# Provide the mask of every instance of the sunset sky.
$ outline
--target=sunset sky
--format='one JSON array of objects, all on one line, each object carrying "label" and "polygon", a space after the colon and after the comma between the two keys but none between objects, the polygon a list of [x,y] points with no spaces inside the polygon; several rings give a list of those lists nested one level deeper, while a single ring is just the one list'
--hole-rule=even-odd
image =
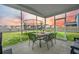
[{"label": "sunset sky", "polygon": [[[4,25],[15,26],[21,25],[20,15],[21,17],[20,12],[20,11],[12,8],[1,5],[0,6],[0,25]],[[75,20],[75,16],[73,16],[79,13],[79,8],[78,10],[70,12],[67,13],[67,17],[66,21],[69,22],[74,22]],[[29,20],[28,23],[33,23],[34,18],[36,22],[36,16],[25,12],[23,12],[23,20]],[[46,24],[51,25],[53,26],[54,24],[54,17],[53,16],[46,19]],[[64,24],[64,19],[60,20],[57,20],[56,23],[57,26],[63,26]],[[38,17],[38,20],[44,23],[44,21],[45,23],[44,18]],[[65,16],[63,14],[61,15],[56,16],[56,18],[60,18]],[[30,21],[30,19],[31,19],[31,20]],[[33,19],[33,20],[32,21],[32,19]]]}]

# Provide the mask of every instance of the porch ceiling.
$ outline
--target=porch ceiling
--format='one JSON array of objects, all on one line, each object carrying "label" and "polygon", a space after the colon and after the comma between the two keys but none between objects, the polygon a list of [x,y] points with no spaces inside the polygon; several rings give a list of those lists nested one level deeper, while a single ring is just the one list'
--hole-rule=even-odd
[{"label": "porch ceiling", "polygon": [[59,14],[63,13],[74,10],[79,8],[79,4],[6,4],[6,5],[11,7],[14,8],[25,11],[26,12],[28,12],[35,15],[43,17],[48,17]]}]

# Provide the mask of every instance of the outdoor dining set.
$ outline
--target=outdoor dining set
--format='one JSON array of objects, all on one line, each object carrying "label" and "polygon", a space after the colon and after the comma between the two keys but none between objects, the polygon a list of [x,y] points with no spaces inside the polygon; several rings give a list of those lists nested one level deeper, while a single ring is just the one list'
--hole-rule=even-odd
[{"label": "outdoor dining set", "polygon": [[[53,38],[55,40],[56,36],[56,33],[28,33],[29,39],[30,40],[33,42],[32,47],[33,50],[34,46],[34,45],[37,40],[39,40],[39,46],[41,49],[42,45],[42,39],[46,44],[48,49],[49,49],[49,45],[48,42],[50,41],[51,42],[51,46],[53,46]],[[55,42],[56,42],[57,41],[55,41]]]},{"label": "outdoor dining set", "polygon": [[[41,49],[42,45],[42,40],[46,43],[47,47],[47,49],[49,49],[49,45],[48,42],[51,42],[51,46],[52,48],[54,41],[56,44],[56,33],[50,33],[47,32],[43,33],[28,33],[29,39],[30,40],[33,42],[32,47],[33,50],[34,46],[34,45],[37,40],[39,40],[39,46]],[[74,44],[70,46],[71,50],[70,53],[73,54],[77,54],[78,53],[79,55],[79,38],[74,38]],[[76,51],[76,52],[75,53],[75,51]]]}]

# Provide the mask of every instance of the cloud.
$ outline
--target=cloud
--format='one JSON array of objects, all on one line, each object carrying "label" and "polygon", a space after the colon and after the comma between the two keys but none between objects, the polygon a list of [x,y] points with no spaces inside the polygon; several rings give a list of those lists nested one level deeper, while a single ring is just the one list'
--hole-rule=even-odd
[{"label": "cloud", "polygon": [[21,20],[17,18],[12,18],[4,17],[4,18],[0,20],[0,24],[2,25],[15,26],[21,25]]}]

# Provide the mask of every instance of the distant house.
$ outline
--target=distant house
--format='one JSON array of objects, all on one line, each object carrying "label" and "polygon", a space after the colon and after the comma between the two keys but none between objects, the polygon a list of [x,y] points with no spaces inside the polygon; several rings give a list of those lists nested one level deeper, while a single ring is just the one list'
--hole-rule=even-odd
[{"label": "distant house", "polygon": [[75,16],[75,21],[73,22],[66,22],[66,24],[64,25],[69,26],[79,26],[79,14]]},{"label": "distant house", "polygon": [[68,22],[64,25],[66,25],[66,31],[69,32],[79,32],[79,15],[78,13],[75,17],[75,21],[73,22]]}]

